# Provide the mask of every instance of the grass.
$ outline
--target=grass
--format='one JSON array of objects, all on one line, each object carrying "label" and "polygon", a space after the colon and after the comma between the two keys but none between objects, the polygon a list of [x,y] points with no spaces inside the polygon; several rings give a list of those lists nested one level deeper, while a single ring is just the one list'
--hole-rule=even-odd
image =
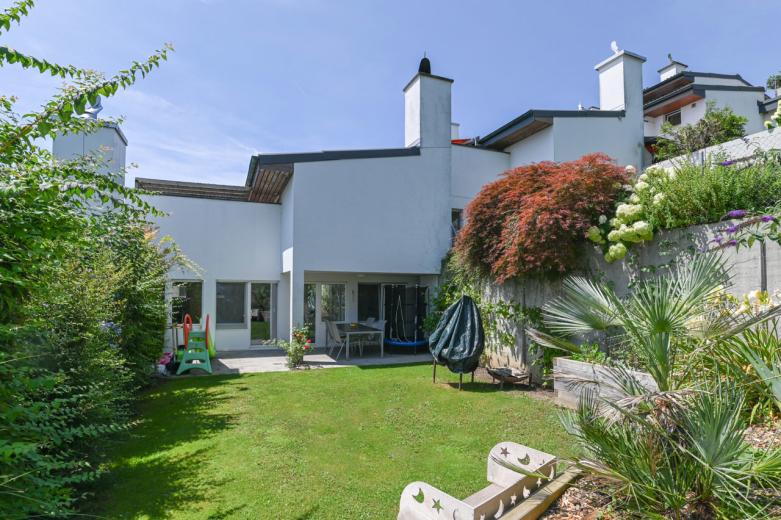
[{"label": "grass", "polygon": [[230,376],[186,378],[165,383],[148,392],[141,404],[142,424],[112,452],[111,471],[99,484],[90,513],[113,519],[302,519],[395,518],[401,489],[412,480],[424,480],[462,499],[484,486],[488,450],[498,441],[511,440],[561,456],[573,456],[573,445],[559,425],[552,402],[515,391],[501,391],[486,383],[467,384],[461,393],[452,384],[458,377],[439,369],[438,384],[432,384],[429,364],[391,367],[351,368]]},{"label": "grass", "polygon": [[251,321],[251,340],[265,340],[270,339],[270,322]]}]

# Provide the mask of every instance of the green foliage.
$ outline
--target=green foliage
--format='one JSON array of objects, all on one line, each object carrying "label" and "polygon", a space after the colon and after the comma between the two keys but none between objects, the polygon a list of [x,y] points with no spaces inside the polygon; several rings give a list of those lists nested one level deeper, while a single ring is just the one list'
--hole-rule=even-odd
[{"label": "green foliage", "polygon": [[[98,95],[108,97],[142,77],[166,59],[169,47],[108,79],[93,71],[59,65],[0,46],[0,66],[19,65],[34,72],[54,74],[72,81],[39,111],[21,116],[14,111],[14,97],[0,96],[0,517],[12,519],[41,516],[62,517],[73,514],[88,492],[87,484],[98,476],[107,437],[130,426],[134,393],[145,382],[150,366],[161,353],[166,314],[164,292],[166,272],[180,257],[175,247],[157,239],[149,232],[148,216],[159,214],[134,191],[116,183],[110,175],[100,174],[103,165],[98,155],[60,162],[38,146],[42,138],[77,132],[91,132],[104,122],[72,116],[85,113],[87,104],[96,104]],[[0,14],[0,35],[27,14],[34,2],[22,0]]]},{"label": "green foliage", "polygon": [[[487,350],[499,350],[505,347],[514,348],[517,340],[517,335],[525,326],[542,327],[542,311],[536,307],[525,307],[518,302],[511,300],[485,298],[483,290],[486,281],[482,279],[459,258],[457,252],[451,252],[444,261],[440,283],[432,297],[431,308],[424,322],[424,330],[429,333],[433,332],[446,309],[457,301],[464,295],[470,296],[478,307],[482,319]],[[538,350],[533,341],[529,346],[529,352],[536,354],[540,358],[534,362],[542,366],[546,374],[552,369],[552,353]]]},{"label": "green foliage", "polygon": [[580,345],[579,346],[579,351],[572,353],[569,357],[574,360],[595,364],[604,365],[608,364],[609,360],[607,354],[603,351],[598,343],[585,343]]},{"label": "green foliage", "polygon": [[745,117],[736,115],[729,107],[717,108],[714,102],[708,102],[705,115],[696,123],[678,126],[673,126],[666,121],[661,128],[661,135],[656,141],[654,158],[658,161],[693,153],[699,150],[735,139],[745,135],[745,125],[747,121]]},{"label": "green foliage", "polygon": [[279,345],[286,352],[288,365],[291,369],[300,366],[303,362],[305,354],[311,352],[311,327],[305,326],[303,327],[296,327],[292,330],[291,335],[292,339],[289,341],[280,341]]},{"label": "green foliage", "polygon": [[781,88],[781,71],[776,73],[769,76],[766,82],[766,87],[769,89],[774,89]]},{"label": "green foliage", "polygon": [[745,424],[740,415],[744,399],[740,392],[720,386],[712,388],[681,394],[651,394],[618,404],[605,403],[586,392],[576,412],[563,414],[564,425],[577,439],[587,454],[575,464],[615,484],[619,491],[617,498],[626,508],[645,518],[767,518],[771,501],[762,497],[762,492],[774,493],[781,474],[781,449],[762,452],[752,450],[743,439]]},{"label": "green foliage", "polygon": [[[781,156],[777,151],[759,152],[749,161],[737,163],[715,159],[703,165],[697,165],[687,161],[678,162],[671,171],[651,167],[631,186],[632,192],[628,199],[617,205],[614,217],[608,220],[600,227],[593,226],[588,237],[607,251],[606,257],[608,261],[620,260],[633,245],[653,239],[654,231],[672,229],[721,221],[732,211],[738,209],[750,212],[764,212],[781,202]],[[757,215],[757,222],[761,222],[761,215]]]},{"label": "green foliage", "polygon": [[[702,349],[698,349],[694,362],[708,371],[710,379],[720,379],[734,382],[745,394],[746,411],[749,416],[749,422],[771,421],[781,413],[781,338],[778,318],[771,318],[744,329],[735,335],[707,343]],[[740,315],[748,319],[756,319],[775,311],[781,302],[766,291],[754,291],[740,299],[726,293],[721,293],[710,302],[711,312],[733,316]]]},{"label": "green foliage", "polygon": [[565,280],[563,296],[544,306],[545,324],[551,332],[528,331],[541,346],[581,354],[585,349],[572,343],[569,338],[599,332],[616,338],[639,360],[639,368],[651,374],[657,388],[649,388],[620,362],[614,360],[604,371],[618,397],[597,397],[589,390],[583,391],[577,412],[562,414],[563,423],[585,449],[585,456],[574,464],[618,486],[621,508],[652,518],[766,518],[771,502],[764,498],[777,492],[781,471],[781,450],[755,451],[742,440],[747,420],[776,400],[775,371],[781,369],[776,320],[781,313],[781,308],[760,293],[741,303],[727,297],[724,288],[729,281],[722,259],[712,254],[695,256],[689,263],[638,283],[629,295],[620,299],[611,288],[580,277]]},{"label": "green foliage", "polygon": [[781,312],[781,307],[776,307],[756,316],[715,312],[709,302],[718,297],[728,279],[722,259],[716,255],[698,255],[691,261],[674,270],[640,281],[627,298],[619,298],[611,287],[595,283],[585,278],[573,277],[565,280],[561,297],[544,306],[545,324],[552,333],[530,330],[530,335],[546,347],[573,352],[581,349],[565,338],[599,332],[619,333],[619,338],[640,361],[640,368],[650,373],[660,391],[669,391],[688,386],[691,382],[693,369],[691,353],[696,352],[710,342],[727,340],[743,332],[749,327],[770,319]]},{"label": "green foliage", "polygon": [[82,420],[90,398],[100,394],[100,389],[93,385],[73,386],[67,382],[67,376],[61,372],[55,373],[10,358],[7,352],[0,350],[0,497],[0,517],[11,520],[38,516],[43,513],[51,517],[60,517],[72,512],[79,495],[75,490],[96,477],[99,473],[84,456],[84,445],[121,430],[124,426],[103,422],[93,423]]}]

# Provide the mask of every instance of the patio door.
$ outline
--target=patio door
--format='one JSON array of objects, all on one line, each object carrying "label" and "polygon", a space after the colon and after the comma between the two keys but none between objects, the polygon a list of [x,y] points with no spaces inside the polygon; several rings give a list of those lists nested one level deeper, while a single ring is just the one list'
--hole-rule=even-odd
[{"label": "patio door", "polygon": [[321,283],[306,283],[304,287],[304,321],[314,333],[313,338],[317,346],[325,346],[327,342],[327,334],[326,321],[344,322],[346,318],[346,283]]},{"label": "patio door", "polygon": [[252,345],[272,344],[276,334],[276,284],[268,283],[250,283],[250,339]]}]

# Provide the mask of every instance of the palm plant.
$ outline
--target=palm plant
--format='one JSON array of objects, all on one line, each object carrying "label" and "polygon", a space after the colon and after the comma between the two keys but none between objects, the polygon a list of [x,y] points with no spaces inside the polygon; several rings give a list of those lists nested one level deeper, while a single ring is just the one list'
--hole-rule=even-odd
[{"label": "palm plant", "polygon": [[762,499],[763,491],[776,492],[781,473],[781,450],[762,452],[753,450],[743,439],[745,424],[741,418],[743,399],[742,393],[724,386],[717,386],[706,391],[696,391],[672,400],[663,394],[643,403],[645,407],[626,408],[613,404],[616,415],[608,418],[601,410],[603,403],[592,394],[586,393],[577,410],[562,415],[562,421],[569,432],[577,438],[585,453],[583,458],[572,463],[613,484],[629,510],[641,513],[644,518],[770,518],[771,501]]},{"label": "palm plant", "polygon": [[[781,306],[752,314],[736,313],[719,304],[730,277],[720,256],[701,255],[669,272],[640,282],[629,295],[621,299],[612,288],[577,276],[563,283],[563,295],[543,308],[545,331],[529,330],[533,340],[546,347],[575,352],[581,349],[567,337],[582,336],[598,331],[610,333],[638,359],[639,365],[651,375],[658,388],[647,388],[621,362],[607,368],[610,381],[624,396],[612,400],[585,389],[576,412],[562,413],[562,422],[584,448],[584,457],[572,463],[615,484],[628,507],[646,518],[768,518],[769,504],[758,497],[768,489],[776,493],[781,477],[781,451],[755,452],[743,441],[745,396],[732,379],[720,378],[712,366],[734,355],[733,368],[747,365],[752,348],[739,345],[763,327],[758,326],[781,313]],[[721,357],[712,358],[715,351],[721,352]]]},{"label": "palm plant", "polygon": [[[728,375],[738,381],[753,396],[752,418],[762,412],[770,416],[768,409],[775,407],[781,413],[781,339],[778,335],[778,320],[771,320],[761,326],[745,330],[740,334],[726,339],[714,345],[709,354],[729,371]],[[753,370],[746,369],[747,364],[751,366]]]},{"label": "palm plant", "polygon": [[[549,333],[532,329],[528,331],[533,340],[545,347],[579,353],[580,348],[566,337],[586,335],[598,331],[615,333],[618,340],[637,357],[642,368],[650,374],[661,392],[673,391],[689,384],[694,364],[683,361],[685,356],[704,348],[712,341],[735,336],[755,325],[781,313],[781,308],[772,308],[764,312],[748,316],[734,314],[715,309],[711,304],[729,283],[730,277],[720,256],[713,254],[703,254],[661,276],[640,281],[631,294],[624,298],[619,297],[611,287],[596,283],[584,277],[571,277],[563,282],[563,295],[544,307],[544,324]],[[619,373],[615,379],[626,380]]]}]

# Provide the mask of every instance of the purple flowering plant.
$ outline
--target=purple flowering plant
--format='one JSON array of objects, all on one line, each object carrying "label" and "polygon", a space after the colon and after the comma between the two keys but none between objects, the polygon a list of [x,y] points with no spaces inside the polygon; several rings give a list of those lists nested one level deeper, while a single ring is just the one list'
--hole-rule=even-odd
[{"label": "purple flowering plant", "polygon": [[756,242],[763,243],[769,240],[781,244],[781,235],[779,227],[779,219],[776,215],[781,215],[781,207],[776,207],[761,213],[750,212],[742,209],[729,211],[724,217],[728,219],[745,219],[740,222],[730,223],[717,235],[710,241],[713,245],[710,250],[718,250],[733,247],[737,248],[744,247],[751,248]]}]

